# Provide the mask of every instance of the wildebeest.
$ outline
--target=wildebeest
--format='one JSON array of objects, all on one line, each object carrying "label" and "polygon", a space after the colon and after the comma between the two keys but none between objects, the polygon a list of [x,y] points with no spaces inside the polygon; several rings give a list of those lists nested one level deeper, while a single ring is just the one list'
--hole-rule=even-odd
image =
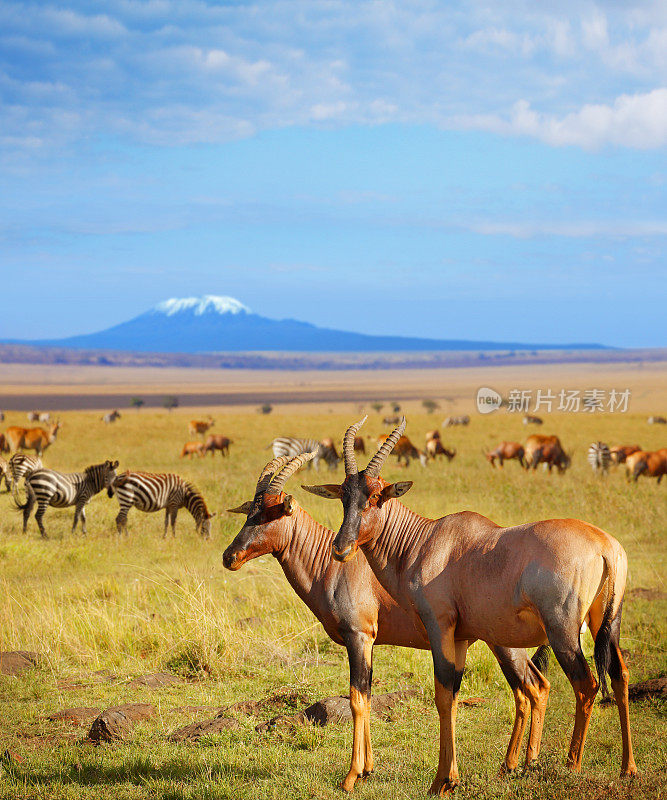
[{"label": "wildebeest", "polygon": [[[397,441],[392,453],[397,457],[398,465],[403,460],[407,469],[411,459],[419,459],[420,463],[424,468],[427,464],[428,460],[426,453],[418,449],[410,440],[407,436],[403,436]],[[382,445],[389,435],[382,435],[378,437],[378,445]]]},{"label": "wildebeest", "polygon": [[541,425],[543,424],[543,420],[539,417],[534,415],[528,415],[528,414],[523,417],[523,424],[526,425],[530,424]]},{"label": "wildebeest", "polygon": [[216,434],[209,434],[205,441],[202,456],[209,452],[210,452],[213,458],[216,450],[220,450],[222,458],[229,455],[229,447],[232,442],[232,440],[222,435]]},{"label": "wildebeest", "polygon": [[652,416],[648,418],[648,424],[667,424],[667,418],[666,418],[662,416]]},{"label": "wildebeest", "polygon": [[450,416],[446,418],[443,422],[443,427],[458,426],[465,426],[469,425],[470,421],[469,415],[463,415],[459,416]]},{"label": "wildebeest", "polygon": [[566,453],[558,437],[554,435],[539,435],[535,434],[528,437],[524,446],[524,456],[526,469],[531,468],[536,469],[539,463],[543,463],[547,465],[550,473],[554,465],[560,474],[564,473],[571,463],[571,456]]},{"label": "wildebeest", "polygon": [[519,442],[512,442],[504,441],[491,451],[487,452],[482,451],[484,455],[493,468],[497,459],[499,467],[502,468],[505,460],[517,460],[521,467],[525,467],[524,455],[525,453],[524,448]]},{"label": "wildebeest", "polygon": [[633,477],[636,482],[640,475],[644,475],[647,477],[657,477],[657,483],[660,483],[663,475],[667,474],[667,447],[660,450],[646,453],[636,461],[633,471]]},{"label": "wildebeest", "polygon": [[425,446],[425,451],[428,457],[435,460],[438,455],[446,457],[449,462],[456,456],[456,449],[449,450],[445,448],[440,439],[428,439]]},{"label": "wildebeest", "polygon": [[120,411],[114,409],[113,411],[108,413],[104,415],[101,419],[105,424],[111,424],[121,417]]},{"label": "wildebeest", "polygon": [[184,444],[181,452],[180,457],[183,458],[187,455],[191,460],[193,455],[197,455],[201,457],[205,454],[204,448],[205,448],[204,442],[200,441],[192,441]]},{"label": "wildebeest", "polygon": [[216,423],[210,415],[209,415],[206,421],[196,420],[191,420],[188,426],[189,434],[190,436],[203,435]]},{"label": "wildebeest", "polygon": [[[551,519],[504,528],[476,512],[465,511],[430,520],[398,501],[412,486],[411,480],[390,484],[380,476],[381,467],[405,428],[404,419],[360,473],[348,442],[361,423],[349,427],[344,439],[345,480],[343,484],[304,488],[323,497],[342,501],[343,521],[331,547],[334,558],[343,563],[353,560],[360,547],[379,582],[405,608],[414,609],[427,633],[433,657],[436,706],[440,721],[440,758],[430,794],[443,796],[459,784],[455,738],[457,703],[468,647],[478,639],[491,646],[520,647],[550,645],[573,688],[576,703],[574,727],[566,763],[572,770],[580,771],[587,731],[599,687],[606,697],[609,674],[620,718],[622,751],[621,776],[633,776],[637,771],[632,750],[628,698],[629,675],[620,645],[621,613],[628,571],[627,555],[618,541],[601,529],[579,519]],[[580,632],[585,620],[594,640],[594,657],[598,682],[593,675],[582,650]],[[538,672],[534,693],[546,703],[548,684]],[[519,726],[517,747],[524,728]]]},{"label": "wildebeest", "polygon": [[613,463],[618,465],[626,462],[627,457],[633,453],[641,450],[641,447],[637,445],[618,445],[610,447],[610,456]]},{"label": "wildebeest", "polygon": [[35,450],[36,454],[41,457],[43,451],[55,441],[59,428],[61,427],[60,422],[56,421],[48,430],[41,428],[25,428],[14,426],[7,428],[5,432],[6,441],[12,453],[20,449],[27,450],[31,449]]}]

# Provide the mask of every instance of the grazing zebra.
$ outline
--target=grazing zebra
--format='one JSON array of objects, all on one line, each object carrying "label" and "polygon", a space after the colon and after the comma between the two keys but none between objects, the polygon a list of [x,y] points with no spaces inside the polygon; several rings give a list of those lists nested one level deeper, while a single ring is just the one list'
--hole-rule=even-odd
[{"label": "grazing zebra", "polygon": [[463,415],[459,416],[451,416],[446,418],[443,423],[443,427],[458,426],[465,426],[469,425],[470,421],[469,415]]},{"label": "grazing zebra", "polygon": [[117,461],[108,461],[87,467],[83,472],[66,474],[43,468],[36,470],[26,477],[25,482],[27,498],[23,505],[16,501],[17,508],[23,511],[23,533],[26,534],[28,519],[36,502],[38,507],[35,517],[42,537],[48,538],[42,520],[46,509],[49,505],[59,508],[75,506],[74,520],[72,528],[72,533],[76,528],[77,522],[81,519],[83,533],[86,534],[85,506],[92,497],[111,485],[116,476]]},{"label": "grazing zebra", "polygon": [[43,467],[41,459],[37,456],[21,453],[15,453],[9,460],[8,464],[10,476],[13,484],[13,488],[16,489],[21,478],[27,477],[34,471]]},{"label": "grazing zebra", "polygon": [[114,410],[104,415],[101,419],[105,424],[110,424],[114,423],[117,419],[121,417],[120,411]]},{"label": "grazing zebra", "polygon": [[609,446],[605,443],[598,441],[590,445],[587,456],[587,460],[593,471],[599,474],[607,474],[612,460]]},{"label": "grazing zebra", "polygon": [[116,494],[120,507],[116,520],[118,534],[122,534],[124,529],[127,534],[127,519],[130,508],[134,506],[143,512],[155,512],[165,508],[165,524],[163,538],[166,538],[169,522],[171,522],[172,534],[175,538],[175,526],[178,510],[184,506],[195,520],[198,533],[206,539],[210,538],[211,520],[216,514],[209,511],[202,495],[194,486],[178,475],[171,473],[156,474],[152,473],[127,471],[116,478],[109,490],[109,495]]},{"label": "grazing zebra", "polygon": [[652,416],[648,418],[648,424],[667,424],[667,418],[660,416]]},{"label": "grazing zebra", "polygon": [[[316,470],[319,470],[319,462],[321,458],[328,464],[330,469],[335,469],[341,459],[338,455],[331,439],[320,441],[313,439],[304,439],[293,437],[279,437],[274,439],[271,445],[275,458],[286,456],[291,459],[304,453],[315,452],[312,462]],[[308,469],[310,469],[311,462],[308,462]]]}]

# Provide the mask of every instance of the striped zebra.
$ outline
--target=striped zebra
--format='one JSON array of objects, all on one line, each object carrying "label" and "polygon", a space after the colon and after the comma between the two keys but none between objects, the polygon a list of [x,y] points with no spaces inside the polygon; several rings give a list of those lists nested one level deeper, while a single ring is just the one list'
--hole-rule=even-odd
[{"label": "striped zebra", "polygon": [[36,519],[42,538],[48,538],[42,520],[48,505],[58,508],[75,506],[74,518],[72,532],[76,530],[77,522],[81,519],[83,533],[86,534],[85,506],[92,497],[111,485],[116,476],[117,461],[108,461],[87,467],[83,472],[66,474],[45,468],[37,469],[26,477],[25,484],[27,497],[24,505],[16,501],[17,508],[23,511],[23,533],[26,534],[28,519],[36,502],[37,506]]},{"label": "striped zebra", "polygon": [[43,467],[42,461],[38,456],[21,453],[15,453],[8,461],[10,475],[14,489],[18,489],[18,484],[21,479],[28,476],[34,471]]},{"label": "striped zebra", "polygon": [[[338,464],[342,459],[337,453],[333,441],[328,438],[322,441],[292,437],[276,437],[271,445],[275,457],[287,457],[291,459],[304,453],[315,452],[312,463],[318,471],[320,459],[324,460],[332,470],[336,468]],[[310,469],[311,462],[308,462],[308,469]]]},{"label": "striped zebra", "polygon": [[599,474],[606,474],[612,462],[609,445],[599,441],[590,445],[587,455],[587,460],[593,471]]},{"label": "striped zebra", "polygon": [[116,478],[109,490],[109,496],[115,493],[121,508],[116,518],[117,533],[121,535],[124,529],[127,534],[127,519],[130,508],[134,507],[145,512],[156,512],[165,508],[165,522],[163,539],[167,536],[168,526],[171,522],[172,534],[175,538],[175,526],[178,510],[184,506],[195,520],[197,531],[203,538],[210,539],[211,519],[216,515],[208,510],[206,503],[200,492],[191,484],[181,477],[172,473],[163,473],[159,474],[127,471]]}]

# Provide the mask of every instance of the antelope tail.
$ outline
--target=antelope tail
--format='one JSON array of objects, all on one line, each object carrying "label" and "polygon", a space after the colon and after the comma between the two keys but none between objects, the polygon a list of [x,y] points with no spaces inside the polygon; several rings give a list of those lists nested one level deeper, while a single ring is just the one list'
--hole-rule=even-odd
[{"label": "antelope tail", "polygon": [[606,571],[608,588],[606,601],[603,613],[602,623],[596,637],[594,647],[594,659],[603,698],[607,699],[610,695],[607,685],[606,677],[609,672],[612,658],[612,635],[611,626],[614,614],[616,568],[609,556],[603,555]]}]

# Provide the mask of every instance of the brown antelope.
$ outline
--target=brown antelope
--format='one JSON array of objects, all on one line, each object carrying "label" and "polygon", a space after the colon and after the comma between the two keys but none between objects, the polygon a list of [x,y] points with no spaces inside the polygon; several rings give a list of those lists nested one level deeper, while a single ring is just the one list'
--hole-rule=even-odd
[{"label": "brown antelope", "polygon": [[191,420],[188,425],[189,435],[192,437],[198,435],[204,435],[215,423],[211,416],[209,415],[206,421],[196,420]]},{"label": "brown antelope", "polygon": [[366,453],[365,443],[363,437],[357,436],[354,440],[353,447],[354,451],[364,454]]},{"label": "brown antelope", "polygon": [[0,456],[0,486],[4,480],[7,493],[8,492],[12,491],[13,486],[13,482],[9,465],[7,461]]},{"label": "brown antelope", "polygon": [[[572,685],[576,700],[575,722],[567,762],[570,768],[580,770],[585,739],[598,687],[581,649],[580,632],[585,620],[595,642],[594,655],[600,684],[606,693],[606,676],[609,672],[620,718],[622,742],[621,776],[636,774],[629,724],[628,675],[619,644],[622,605],[627,573],[627,556],[619,543],[601,529],[577,519],[548,520],[504,528],[477,513],[466,511],[431,520],[414,513],[396,499],[412,487],[410,480],[390,484],[380,477],[380,468],[405,429],[404,418],[360,474],[350,444],[363,421],[349,427],[345,435],[343,452],[347,477],[343,484],[306,488],[317,495],[342,501],[345,516],[331,548],[335,559],[344,563],[353,558],[360,546],[379,582],[406,610],[414,608],[428,635],[434,664],[435,700],[440,719],[440,753],[437,772],[429,793],[441,795],[458,785],[455,740],[457,698],[469,645],[478,638],[492,647],[531,647],[549,643]],[[546,685],[538,683],[537,696],[546,701]],[[533,758],[530,742],[527,762]]]},{"label": "brown antelope", "polygon": [[554,435],[541,435],[535,434],[528,437],[524,449],[525,469],[536,469],[539,463],[547,464],[550,474],[554,465],[560,474],[564,473],[571,464],[571,456],[566,453],[558,437]]},{"label": "brown antelope", "polygon": [[425,435],[425,441],[428,442],[428,441],[441,438],[440,432],[437,428],[429,431]]},{"label": "brown antelope", "polygon": [[213,458],[216,450],[220,451],[222,457],[229,455],[229,447],[232,442],[232,440],[225,436],[214,434],[209,434],[206,439],[205,443],[203,447],[202,455],[204,455],[208,452],[210,452]]},{"label": "brown antelope", "polygon": [[636,483],[640,475],[645,475],[648,477],[657,477],[657,483],[660,483],[663,475],[667,474],[667,448],[663,448],[657,451],[647,453],[635,463],[633,471],[633,477]]},{"label": "brown antelope", "polygon": [[624,446],[618,445],[610,447],[610,453],[611,459],[614,464],[620,464],[625,463],[628,456],[642,449],[637,445]]},{"label": "brown antelope", "polygon": [[[248,501],[229,511],[247,515],[247,520],[223,555],[224,567],[235,571],[251,559],[270,553],[278,560],[291,586],[319,620],[332,640],[347,649],[350,671],[350,703],[353,719],[353,739],[351,767],[342,785],[344,790],[351,791],[357,779],[373,771],[373,759],[370,735],[370,716],[373,645],[391,645],[422,649],[430,648],[425,629],[413,609],[405,610],[383,589],[363,556],[344,564],[331,560],[331,548],[335,533],[320,524],[298,505],[292,496],[284,494],[285,482],[315,454],[309,453],[292,458],[284,456],[271,460],[261,472],[252,501]],[[539,751],[542,708],[533,701],[537,693],[539,672],[534,663],[545,665],[549,657],[548,648],[542,648],[531,660],[524,649],[491,648],[515,694],[525,702],[525,708],[518,700],[515,729],[525,724],[529,706],[532,707],[535,745]],[[506,771],[514,770],[518,761],[518,749],[510,745],[504,763]],[[523,695],[520,689],[527,681],[528,688]]]},{"label": "brown antelope", "polygon": [[29,428],[29,429],[13,426],[6,429],[5,436],[10,449],[13,454],[19,449],[33,449],[40,458],[45,449],[51,445],[55,440],[59,429],[61,426],[58,421],[49,427],[48,431],[42,428]]},{"label": "brown antelope", "polygon": [[[402,435],[393,450],[393,454],[397,456],[397,461],[400,466],[402,460],[404,460],[406,469],[408,467],[411,459],[418,459],[424,468],[427,464],[428,460],[425,452],[415,447],[408,437]],[[382,444],[389,436],[384,434],[378,437],[378,444]]]},{"label": "brown antelope", "polygon": [[636,466],[644,459],[648,456],[648,451],[637,450],[627,455],[625,460],[626,478],[629,481],[633,477]]},{"label": "brown antelope", "polygon": [[450,461],[456,456],[456,449],[450,450],[444,447],[444,446],[439,438],[436,439],[430,439],[426,442],[425,449],[426,455],[432,459],[435,460],[438,455],[444,456]]},{"label": "brown antelope", "polygon": [[180,456],[181,459],[187,456],[191,459],[195,455],[202,457],[205,455],[205,444],[201,441],[192,441],[184,444]]},{"label": "brown antelope", "polygon": [[503,468],[504,461],[516,459],[522,468],[525,466],[524,457],[525,452],[523,447],[520,443],[503,441],[495,448],[489,452],[481,451],[493,468],[495,465],[495,461],[498,460],[499,467]]}]

